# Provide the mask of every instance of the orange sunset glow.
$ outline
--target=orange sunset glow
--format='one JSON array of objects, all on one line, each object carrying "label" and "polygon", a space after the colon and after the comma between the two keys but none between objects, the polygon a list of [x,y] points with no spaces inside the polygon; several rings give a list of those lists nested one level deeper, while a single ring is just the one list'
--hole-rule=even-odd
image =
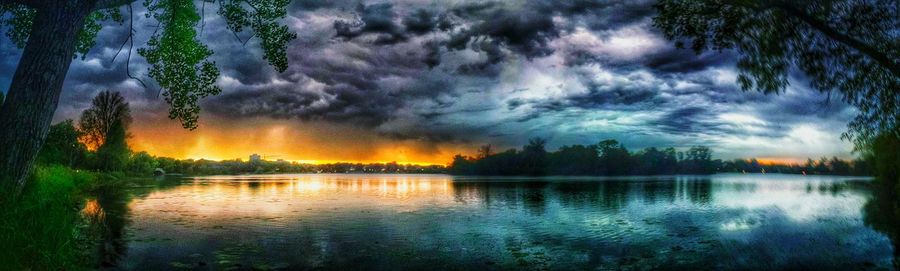
[{"label": "orange sunset glow", "polygon": [[146,151],[152,155],[184,159],[228,160],[233,159],[247,160],[250,154],[258,154],[269,160],[281,159],[313,164],[341,162],[395,162],[403,164],[447,164],[456,153],[469,153],[476,149],[475,145],[444,143],[437,143],[413,139],[395,139],[350,126],[285,120],[258,119],[243,121],[229,121],[212,118],[201,118],[201,126],[193,131],[184,129],[176,122],[163,118],[156,119],[136,121],[132,128],[129,144],[135,151]]},{"label": "orange sunset glow", "polygon": [[805,163],[805,160],[796,158],[774,157],[759,157],[761,158],[756,158],[760,165],[794,165],[801,164]]}]

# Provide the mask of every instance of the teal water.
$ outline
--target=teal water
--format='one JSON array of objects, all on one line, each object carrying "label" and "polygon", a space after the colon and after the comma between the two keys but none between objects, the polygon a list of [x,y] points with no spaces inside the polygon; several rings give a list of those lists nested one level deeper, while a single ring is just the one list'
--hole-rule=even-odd
[{"label": "teal water", "polygon": [[100,248],[104,268],[131,270],[224,270],[273,269],[436,270],[548,269],[555,270],[616,269],[893,269],[894,251],[890,215],[876,214],[885,210],[875,203],[874,193],[862,178],[766,174],[609,178],[578,178],[568,177],[520,178],[459,177],[443,175],[309,175],[216,176],[162,181],[154,185],[132,189],[117,200],[99,198],[88,212],[104,212],[110,233]]}]

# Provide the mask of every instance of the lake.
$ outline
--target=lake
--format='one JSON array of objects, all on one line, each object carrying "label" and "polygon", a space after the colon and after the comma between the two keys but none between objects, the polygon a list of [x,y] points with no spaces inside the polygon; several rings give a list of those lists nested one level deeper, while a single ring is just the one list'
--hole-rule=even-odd
[{"label": "lake", "polygon": [[892,204],[878,202],[866,178],[766,174],[605,178],[569,177],[524,178],[462,177],[443,175],[406,175],[300,174],[274,175],[215,176],[164,180],[120,193],[92,198],[82,211],[107,228],[98,250],[105,269],[146,270],[343,269],[389,270],[403,269],[434,270],[550,269],[557,270],[612,269],[894,269],[894,247],[890,236],[896,236]]}]

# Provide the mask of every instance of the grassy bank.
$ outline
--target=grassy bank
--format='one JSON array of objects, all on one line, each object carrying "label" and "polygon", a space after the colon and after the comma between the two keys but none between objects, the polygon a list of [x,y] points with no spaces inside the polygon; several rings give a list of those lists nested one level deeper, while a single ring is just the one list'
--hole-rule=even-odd
[{"label": "grassy bank", "polygon": [[0,252],[0,262],[3,270],[80,270],[89,266],[92,251],[88,235],[90,230],[81,212],[86,194],[103,186],[104,180],[112,179],[105,175],[73,170],[62,166],[38,167],[18,200],[0,205]]}]

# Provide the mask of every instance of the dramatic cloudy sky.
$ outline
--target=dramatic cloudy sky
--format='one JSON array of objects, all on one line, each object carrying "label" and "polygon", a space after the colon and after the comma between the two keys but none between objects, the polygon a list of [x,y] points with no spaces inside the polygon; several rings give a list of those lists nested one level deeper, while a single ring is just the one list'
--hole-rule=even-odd
[{"label": "dramatic cloudy sky", "polygon": [[[712,147],[716,158],[755,157],[793,159],[831,155],[850,157],[851,146],[839,137],[855,110],[840,101],[808,88],[801,74],[795,75],[787,92],[778,96],[742,91],[736,86],[735,54],[729,51],[700,54],[674,48],[651,24],[653,1],[423,1],[340,1],[294,0],[284,21],[299,37],[288,46],[289,69],[280,74],[262,59],[257,38],[243,45],[225,27],[213,4],[207,4],[201,37],[216,53],[212,58],[223,72],[217,82],[224,92],[203,101],[200,129],[188,132],[166,117],[167,108],[151,81],[147,90],[126,76],[123,56],[113,59],[128,29],[113,22],[102,28],[96,47],[83,59],[72,62],[55,119],[77,118],[97,92],[106,89],[119,90],[129,99],[135,120],[130,143],[132,148],[166,156],[221,159],[243,157],[254,152],[285,159],[326,161],[341,160],[445,163],[454,153],[473,153],[476,146],[489,143],[502,148],[522,146],[531,136],[548,138],[551,149],[570,144],[591,144],[611,137],[631,148],[704,145]],[[4,37],[0,39],[0,90],[6,89],[21,52]],[[145,43],[156,22],[136,15],[137,45]],[[131,71],[146,80],[147,62],[135,53],[130,62]],[[144,12],[138,2],[134,12]],[[252,34],[241,33],[244,40]]]}]

